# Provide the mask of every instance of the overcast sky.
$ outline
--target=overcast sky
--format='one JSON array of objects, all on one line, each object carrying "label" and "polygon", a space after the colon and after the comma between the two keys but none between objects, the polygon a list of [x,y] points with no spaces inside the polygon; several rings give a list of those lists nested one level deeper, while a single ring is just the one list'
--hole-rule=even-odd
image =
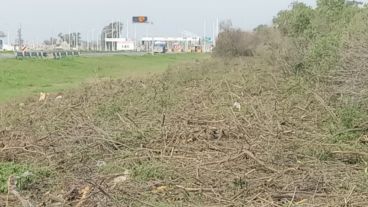
[{"label": "overcast sky", "polygon": [[[15,38],[17,28],[22,24],[24,39],[31,41],[42,41],[47,38],[60,32],[66,33],[76,31],[82,32],[84,39],[91,38],[93,31],[95,37],[102,27],[113,20],[121,20],[126,24],[127,19],[131,23],[131,17],[137,15],[145,15],[155,24],[151,25],[137,25],[137,30],[138,36],[150,35],[161,36],[178,36],[184,31],[188,31],[198,35],[203,35],[205,21],[207,26],[206,29],[208,37],[212,35],[212,27],[218,17],[221,20],[228,19],[232,19],[233,25],[245,29],[251,29],[260,24],[267,24],[271,23],[273,17],[282,9],[287,9],[293,0],[1,0],[0,5],[1,10],[0,15],[0,30],[10,34],[11,40]],[[301,0],[309,5],[314,6],[316,0]],[[134,37],[134,31],[133,26],[129,25],[129,35]],[[124,24],[124,36],[126,33],[126,28]]]}]

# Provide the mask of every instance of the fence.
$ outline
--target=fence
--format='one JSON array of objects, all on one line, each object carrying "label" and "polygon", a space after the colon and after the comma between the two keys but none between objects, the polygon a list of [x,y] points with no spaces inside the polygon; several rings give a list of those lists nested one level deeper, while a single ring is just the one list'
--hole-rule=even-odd
[{"label": "fence", "polygon": [[60,51],[54,52],[36,51],[28,52],[22,51],[24,52],[16,52],[16,57],[17,59],[28,58],[51,58],[58,59],[70,56],[79,56],[80,54],[80,52],[76,51]]}]

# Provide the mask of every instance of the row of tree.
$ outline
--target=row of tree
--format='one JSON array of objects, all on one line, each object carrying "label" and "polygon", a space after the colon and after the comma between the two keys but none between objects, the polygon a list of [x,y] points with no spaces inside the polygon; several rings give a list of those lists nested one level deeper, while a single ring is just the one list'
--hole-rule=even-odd
[{"label": "row of tree", "polygon": [[222,56],[245,56],[268,53],[271,59],[281,61],[289,71],[296,73],[321,74],[329,71],[341,63],[342,57],[346,57],[351,44],[355,44],[361,47],[366,47],[368,53],[368,5],[358,1],[332,0],[317,0],[317,7],[313,8],[303,3],[297,2],[293,3],[290,9],[279,12],[277,16],[273,19],[273,25],[260,25],[251,32],[244,31],[233,27],[230,21],[221,22],[221,32],[218,39],[215,50],[215,54]]},{"label": "row of tree", "polygon": [[298,61],[294,62],[294,70],[301,70],[311,72],[315,74],[324,71],[328,71],[340,64],[341,55],[346,51],[344,47],[357,39],[352,38],[354,36],[359,39],[366,39],[364,33],[368,31],[368,6],[358,1],[332,0],[317,0],[317,7],[313,8],[301,3],[293,3],[291,10],[281,11],[273,21],[273,26],[279,30],[282,34],[290,39],[295,49],[296,58]]},{"label": "row of tree", "polygon": [[72,32],[74,33],[62,34],[64,33],[59,33],[57,38],[51,37],[50,38],[50,39],[44,41],[44,44],[47,45],[57,45],[63,42],[67,43],[71,47],[76,48],[81,45],[82,42],[81,33],[77,32]]}]

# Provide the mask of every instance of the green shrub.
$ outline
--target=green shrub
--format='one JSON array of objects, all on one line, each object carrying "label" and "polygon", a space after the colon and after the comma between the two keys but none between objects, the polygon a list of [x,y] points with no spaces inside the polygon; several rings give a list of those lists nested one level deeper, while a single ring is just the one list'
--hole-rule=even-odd
[{"label": "green shrub", "polygon": [[293,3],[292,6],[292,10],[287,10],[279,12],[278,16],[273,20],[274,25],[285,35],[292,37],[298,37],[302,35],[308,30],[310,29],[313,17],[314,17],[314,10],[310,7],[309,7],[302,3]]},{"label": "green shrub", "polygon": [[32,185],[36,183],[41,180],[41,179],[46,177],[50,177],[52,173],[49,169],[45,168],[39,168],[33,167],[26,165],[19,164],[8,162],[2,163],[4,162],[0,162],[0,193],[6,193],[8,188],[7,183],[9,177],[12,176],[16,176],[17,178],[17,186],[19,190],[26,190],[32,187]]},{"label": "green shrub", "polygon": [[214,54],[217,56],[226,57],[249,56],[253,56],[257,46],[260,42],[258,37],[255,33],[251,32],[246,32],[239,29],[230,28],[226,28],[220,33],[217,41],[216,42],[216,46],[214,49]]},{"label": "green shrub", "polygon": [[[342,58],[348,51],[344,50],[344,45],[346,45],[347,35],[350,37],[356,36],[354,34],[359,33],[360,38],[365,36],[356,28],[364,28],[367,23],[367,18],[356,18],[367,11],[368,7],[359,7],[358,4],[343,0],[317,0],[317,8],[314,9],[302,3],[294,3],[290,10],[281,11],[274,20],[274,26],[279,30],[294,43],[294,50],[292,50],[291,57],[294,53],[295,59],[299,59],[299,61],[294,61],[289,64],[290,70],[298,73],[305,72],[304,74],[310,74],[314,77],[323,76],[335,69],[342,63]],[[347,40],[349,41],[355,41],[356,38]],[[284,62],[288,62],[287,58]]]},{"label": "green shrub", "polygon": [[338,121],[335,126],[331,125],[331,133],[334,135],[333,140],[335,142],[339,142],[350,141],[358,139],[364,132],[364,126],[361,126],[365,123],[367,123],[368,115],[367,111],[362,108],[364,107],[357,105],[348,105],[342,107],[338,109],[336,113],[337,115]]},{"label": "green shrub", "polygon": [[327,35],[322,37],[321,37],[314,42],[309,51],[306,64],[309,68],[311,70],[315,73],[321,72],[322,73],[331,69],[335,68],[338,63],[339,57],[339,53],[341,45],[341,37],[337,34],[331,33]]}]

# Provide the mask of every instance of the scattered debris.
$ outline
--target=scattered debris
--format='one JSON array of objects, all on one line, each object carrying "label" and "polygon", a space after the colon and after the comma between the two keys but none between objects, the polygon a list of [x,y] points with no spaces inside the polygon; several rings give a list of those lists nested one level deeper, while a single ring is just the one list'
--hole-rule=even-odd
[{"label": "scattered debris", "polygon": [[106,162],[101,160],[98,160],[96,164],[96,166],[100,168],[106,166]]},{"label": "scattered debris", "polygon": [[156,194],[163,193],[167,192],[169,189],[169,187],[167,186],[160,186],[156,188],[152,191],[152,192]]},{"label": "scattered debris", "polygon": [[233,105],[233,108],[237,109],[239,112],[241,109],[241,104],[239,102],[235,102]]},{"label": "scattered debris", "polygon": [[63,98],[63,96],[61,95],[57,95],[59,96],[56,96],[55,100],[59,100]]},{"label": "scattered debris", "polygon": [[83,206],[84,203],[88,197],[92,190],[93,189],[89,186],[86,186],[86,187],[82,189],[79,193],[81,196],[80,200],[75,207],[79,207]]},{"label": "scattered debris", "polygon": [[45,93],[41,92],[39,98],[40,103],[41,101],[45,101],[47,97],[47,93]]}]

